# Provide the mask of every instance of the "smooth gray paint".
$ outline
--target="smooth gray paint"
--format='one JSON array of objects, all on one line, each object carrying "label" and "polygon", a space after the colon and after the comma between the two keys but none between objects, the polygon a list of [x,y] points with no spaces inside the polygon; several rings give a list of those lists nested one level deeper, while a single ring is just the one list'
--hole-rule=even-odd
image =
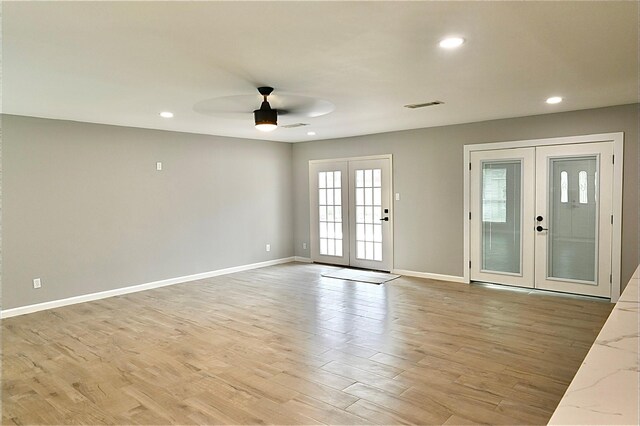
[{"label": "smooth gray paint", "polygon": [[[463,172],[463,145],[470,144],[580,135],[623,131],[625,135],[624,156],[622,286],[626,285],[638,264],[639,251],[638,214],[639,171],[638,166],[639,104],[620,106],[430,128],[304,143],[293,144],[295,252],[297,256],[309,257],[309,250],[302,250],[302,243],[309,242],[308,161],[322,159],[385,154],[393,154],[394,192],[401,193],[401,201],[394,201],[394,268],[399,269],[456,276],[463,276]],[[410,113],[428,113],[428,111],[411,111]]]},{"label": "smooth gray paint", "polygon": [[[292,256],[292,148],[290,144],[121,127],[3,115],[3,255],[2,308],[6,309],[236,266]],[[32,278],[42,278],[42,289],[32,289]],[[163,171],[156,171],[156,161],[163,162]],[[271,252],[264,251],[266,243],[271,243]]]}]

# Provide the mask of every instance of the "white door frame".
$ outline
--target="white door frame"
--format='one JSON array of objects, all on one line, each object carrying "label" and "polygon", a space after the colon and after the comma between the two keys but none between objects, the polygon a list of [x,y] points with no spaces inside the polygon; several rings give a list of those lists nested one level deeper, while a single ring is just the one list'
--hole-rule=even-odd
[{"label": "white door frame", "polygon": [[[332,158],[328,159],[309,160],[309,166],[315,164],[337,162],[344,162],[364,160],[389,159],[389,169],[388,184],[391,196],[390,203],[391,203],[390,212],[388,215],[390,222],[390,228],[389,233],[391,252],[391,270],[394,271],[394,254],[395,250],[394,239],[394,227],[395,205],[393,196],[394,192],[393,183],[393,158],[392,154],[383,154],[378,155],[355,157]],[[309,193],[310,212],[314,209],[313,202],[311,195]],[[311,232],[311,226],[313,226],[310,214],[310,228],[309,232]],[[345,236],[350,239],[350,234]],[[309,240],[311,245],[311,235]],[[346,220],[351,220],[347,218]]]},{"label": "white door frame", "polygon": [[612,262],[611,303],[616,302],[620,295],[621,274],[622,212],[623,156],[624,134],[623,132],[597,134],[526,140],[487,143],[464,145],[463,167],[464,173],[463,179],[464,183],[463,203],[464,255],[463,271],[464,283],[470,283],[470,226],[469,222],[470,206],[470,152],[477,151],[498,150],[502,149],[575,144],[602,142],[613,142],[614,146],[613,195],[612,206],[613,212],[612,251],[611,256]]}]

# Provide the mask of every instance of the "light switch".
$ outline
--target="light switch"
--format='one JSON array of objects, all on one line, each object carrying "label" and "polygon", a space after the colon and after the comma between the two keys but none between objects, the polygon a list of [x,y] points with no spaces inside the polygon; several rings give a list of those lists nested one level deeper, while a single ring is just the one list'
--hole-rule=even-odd
[{"label": "light switch", "polygon": [[396,201],[400,201],[400,193],[395,193],[395,199]]},{"label": "light switch", "polygon": [[162,169],[162,162],[157,162],[156,165],[156,169],[157,171],[161,171]]}]

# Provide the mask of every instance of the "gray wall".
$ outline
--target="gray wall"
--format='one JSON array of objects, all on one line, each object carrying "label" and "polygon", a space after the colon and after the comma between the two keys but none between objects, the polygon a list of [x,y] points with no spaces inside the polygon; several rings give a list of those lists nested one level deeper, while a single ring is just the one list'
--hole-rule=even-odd
[{"label": "gray wall", "polygon": [[591,134],[624,131],[625,145],[623,212],[622,286],[626,285],[637,265],[639,254],[638,209],[639,175],[638,132],[639,104],[604,108],[413,130],[331,140],[293,144],[294,206],[294,242],[296,256],[309,257],[309,250],[302,250],[302,243],[309,240],[308,161],[314,159],[338,158],[379,154],[393,154],[394,191],[401,193],[401,200],[395,202],[394,243],[395,268],[415,271],[458,276],[463,276],[463,145],[469,144]]},{"label": "gray wall", "polygon": [[[199,135],[4,115],[2,119],[3,147],[3,253],[2,300],[4,309],[257,262],[292,256],[292,148],[290,144]],[[32,278],[42,278],[42,289],[32,289]],[[164,171],[155,171],[156,161],[163,161]],[[271,252],[264,251],[267,243],[271,243]]]}]

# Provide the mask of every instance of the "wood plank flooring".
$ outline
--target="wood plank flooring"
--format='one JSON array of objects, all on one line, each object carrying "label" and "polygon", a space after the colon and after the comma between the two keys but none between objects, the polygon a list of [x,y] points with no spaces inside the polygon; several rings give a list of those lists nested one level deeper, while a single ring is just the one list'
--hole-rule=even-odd
[{"label": "wood plank flooring", "polygon": [[329,266],[293,263],[249,271],[6,319],[2,321],[2,424],[509,424],[546,424],[611,310],[611,303],[551,295],[529,294],[478,286],[403,277],[379,286],[320,277]]}]

